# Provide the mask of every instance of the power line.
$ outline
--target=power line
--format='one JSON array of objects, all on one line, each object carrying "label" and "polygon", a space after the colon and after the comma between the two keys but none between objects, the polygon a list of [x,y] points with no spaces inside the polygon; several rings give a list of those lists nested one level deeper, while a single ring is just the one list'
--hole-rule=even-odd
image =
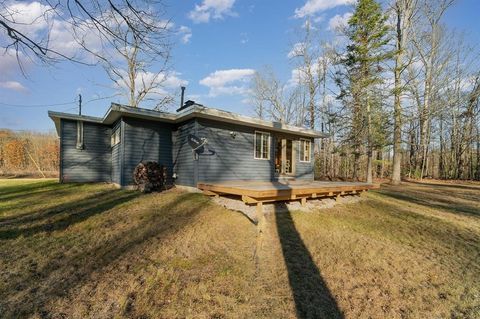
[{"label": "power line", "polygon": [[[34,108],[39,107],[37,108],[48,107],[58,106],[73,105],[78,105],[78,100],[73,101],[61,103],[47,104],[34,104],[30,105],[22,104],[15,104],[0,102],[0,106],[1,105],[9,107],[28,108]],[[118,94],[113,95],[105,97],[102,97],[91,99],[81,104],[85,105],[95,101],[109,99],[118,96]],[[73,106],[72,108],[69,109],[73,109]]]},{"label": "power line", "polygon": [[76,101],[72,101],[74,102],[70,102],[51,104],[44,104],[28,105],[12,104],[0,102],[0,106],[1,105],[9,107],[29,108],[34,107],[46,107],[59,106],[75,104],[78,102]]}]

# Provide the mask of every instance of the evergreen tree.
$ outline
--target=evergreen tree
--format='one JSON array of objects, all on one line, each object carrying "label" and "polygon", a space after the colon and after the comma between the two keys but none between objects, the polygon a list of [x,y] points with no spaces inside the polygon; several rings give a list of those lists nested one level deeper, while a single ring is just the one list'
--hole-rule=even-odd
[{"label": "evergreen tree", "polygon": [[376,143],[375,139],[381,130],[374,117],[381,112],[382,103],[374,103],[373,93],[383,81],[381,63],[391,58],[395,52],[387,49],[390,39],[389,27],[386,23],[387,17],[383,12],[381,6],[374,0],[358,0],[352,17],[349,19],[346,34],[349,39],[346,55],[343,61],[347,74],[349,92],[351,96],[352,116],[351,134],[354,147],[355,161],[355,169],[358,169],[359,156],[362,145],[366,145],[367,163],[367,182],[372,182],[373,162],[372,153]]}]

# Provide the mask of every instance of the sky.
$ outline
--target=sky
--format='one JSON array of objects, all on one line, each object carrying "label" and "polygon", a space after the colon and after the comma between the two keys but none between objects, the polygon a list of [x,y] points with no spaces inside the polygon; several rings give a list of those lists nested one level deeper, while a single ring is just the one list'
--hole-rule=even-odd
[{"label": "sky", "polygon": [[[335,36],[334,26],[344,20],[352,10],[350,0],[300,0],[294,1],[256,0],[213,0],[175,1],[171,0],[167,3],[167,15],[170,19],[173,32],[172,71],[166,81],[168,90],[175,91],[182,85],[186,85],[186,98],[208,106],[253,116],[254,108],[248,98],[251,77],[256,71],[270,65],[283,82],[288,82],[292,77],[292,71],[295,67],[288,55],[294,45],[299,39],[298,34],[308,17],[316,32],[320,33],[321,38],[328,40]],[[111,102],[126,103],[126,99],[118,96],[108,98],[116,93],[116,89],[101,66],[87,66],[70,62],[63,62],[47,66],[26,61],[24,75],[20,70],[15,59],[10,56],[0,54],[0,127],[16,130],[54,131],[54,124],[47,116],[47,110],[78,113],[78,94],[82,94],[83,103],[82,114],[103,117]],[[465,32],[466,41],[474,45],[480,43],[479,0],[457,0],[457,4],[448,11],[444,21],[450,28]],[[26,16],[33,16],[41,7],[40,3],[33,1],[20,1]],[[60,24],[57,31],[59,42],[52,44],[63,50],[76,50],[76,46],[62,38],[63,31]],[[167,110],[175,111],[173,106]]]}]

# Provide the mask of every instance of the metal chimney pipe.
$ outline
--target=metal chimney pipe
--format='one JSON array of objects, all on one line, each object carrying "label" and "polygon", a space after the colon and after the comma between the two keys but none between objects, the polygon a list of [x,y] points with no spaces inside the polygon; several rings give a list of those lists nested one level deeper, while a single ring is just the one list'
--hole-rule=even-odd
[{"label": "metal chimney pipe", "polygon": [[183,86],[181,86],[181,95],[180,108],[182,108],[184,104],[184,97],[185,89],[187,89]]},{"label": "metal chimney pipe", "polygon": [[79,114],[81,117],[82,113],[82,96],[83,95],[79,94],[79,101],[78,99],[79,107]]}]

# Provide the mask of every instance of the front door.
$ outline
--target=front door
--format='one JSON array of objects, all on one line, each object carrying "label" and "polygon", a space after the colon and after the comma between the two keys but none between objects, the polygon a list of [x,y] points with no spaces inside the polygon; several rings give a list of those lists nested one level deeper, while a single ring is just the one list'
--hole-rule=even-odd
[{"label": "front door", "polygon": [[295,171],[294,154],[293,140],[285,138],[276,138],[275,159],[275,172],[277,176],[287,175],[294,175]]}]

